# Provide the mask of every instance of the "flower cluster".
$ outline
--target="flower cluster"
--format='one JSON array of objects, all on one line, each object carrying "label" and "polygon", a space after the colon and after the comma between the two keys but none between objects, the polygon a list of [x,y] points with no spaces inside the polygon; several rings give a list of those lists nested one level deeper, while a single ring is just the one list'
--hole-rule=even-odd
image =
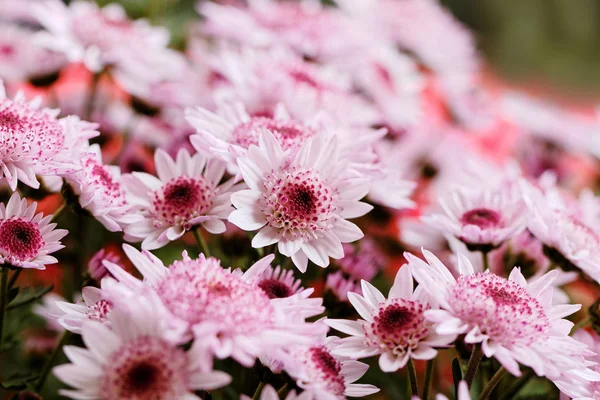
[{"label": "flower cluster", "polygon": [[[600,296],[600,199],[596,195],[600,174],[600,119],[597,113],[556,106],[504,88],[485,75],[472,34],[435,0],[335,0],[331,6],[311,1],[199,1],[181,52],[170,46],[170,32],[143,19],[132,19],[121,5],[56,0],[5,1],[0,6],[0,397],[151,400],[226,398],[333,400],[349,397],[398,398],[409,392],[415,398],[488,398],[492,392],[503,398],[536,396],[600,399],[600,343],[596,301]],[[378,357],[363,384],[369,365],[358,360]]]}]

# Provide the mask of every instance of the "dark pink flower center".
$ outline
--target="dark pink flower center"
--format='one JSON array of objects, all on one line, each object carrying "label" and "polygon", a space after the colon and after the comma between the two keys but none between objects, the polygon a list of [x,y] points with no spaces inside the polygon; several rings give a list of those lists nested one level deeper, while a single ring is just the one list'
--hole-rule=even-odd
[{"label": "dark pink flower center", "polygon": [[155,210],[156,217],[163,220],[170,225],[175,225],[182,224],[186,230],[191,227],[187,225],[189,220],[205,214],[212,207],[212,188],[209,182],[204,180],[202,176],[196,178],[192,178],[181,176],[170,181],[161,189],[154,193],[153,205]]},{"label": "dark pink flower center", "polygon": [[22,260],[30,260],[35,258],[38,254],[38,252],[45,244],[42,236],[36,224],[20,219],[11,219],[3,222],[0,226],[0,254]]},{"label": "dark pink flower center", "polygon": [[261,281],[258,285],[267,295],[270,299],[277,298],[286,298],[292,295],[293,293],[292,289],[285,283],[275,279],[266,279]]},{"label": "dark pink flower center", "polygon": [[0,45],[0,55],[5,56],[10,56],[14,54],[15,53],[15,49],[12,45],[6,44],[2,45]]},{"label": "dark pink flower center", "polygon": [[464,225],[475,225],[482,229],[497,227],[501,222],[501,215],[497,212],[489,209],[483,208],[478,209],[470,210],[461,217],[461,223]]},{"label": "dark pink flower center", "polygon": [[287,213],[293,218],[308,218],[316,211],[318,199],[313,190],[313,189],[306,184],[292,184],[282,191],[280,198],[281,203],[287,206]]},{"label": "dark pink flower center", "polygon": [[325,348],[321,347],[313,347],[311,350],[311,354],[312,360],[319,369],[325,374],[332,377],[336,377],[340,374],[341,370],[341,366],[340,362],[333,357]]},{"label": "dark pink flower center", "polygon": [[89,307],[86,313],[90,320],[102,321],[106,320],[108,313],[113,309],[113,305],[110,301],[104,300],[100,300],[100,301]]},{"label": "dark pink flower center", "polygon": [[236,127],[232,133],[232,142],[242,147],[247,148],[251,145],[258,145],[259,137],[265,129],[270,131],[275,137],[281,145],[284,150],[300,146],[307,137],[313,136],[315,132],[302,124],[292,120],[283,120],[275,119],[259,116],[255,116],[251,120]]}]

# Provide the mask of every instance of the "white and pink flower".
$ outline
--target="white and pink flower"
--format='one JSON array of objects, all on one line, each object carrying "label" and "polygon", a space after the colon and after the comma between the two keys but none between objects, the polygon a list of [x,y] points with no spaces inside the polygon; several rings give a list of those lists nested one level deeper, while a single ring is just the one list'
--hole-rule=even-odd
[{"label": "white and pink flower", "polygon": [[259,140],[260,146],[251,146],[246,157],[238,158],[238,164],[242,175],[249,188],[232,194],[232,202],[237,209],[229,216],[229,221],[247,231],[260,230],[252,241],[253,247],[260,248],[277,243],[279,252],[291,258],[300,271],[305,272],[309,260],[322,267],[328,266],[330,257],[338,259],[344,256],[342,245],[364,237],[359,228],[344,218],[355,218],[365,214],[373,207],[359,201],[369,190],[369,182],[362,178],[349,178],[344,174],[347,162],[340,158],[335,137],[331,138],[314,137],[306,141],[292,158],[287,158],[279,142],[266,130]]},{"label": "white and pink flower", "polygon": [[432,322],[426,319],[425,313],[432,308],[429,303],[428,295],[421,289],[414,291],[413,280],[408,266],[404,265],[398,272],[387,299],[379,290],[366,281],[362,280],[362,296],[355,293],[348,293],[349,300],[362,318],[358,320],[341,320],[329,319],[325,322],[333,328],[351,336],[340,339],[337,346],[332,350],[334,354],[354,358],[362,358],[380,354],[379,365],[383,372],[393,372],[405,366],[410,359],[427,360],[437,357],[437,348],[446,347],[455,340],[457,334],[438,334]]},{"label": "white and pink flower", "polygon": [[502,189],[498,188],[480,191],[457,189],[439,200],[444,213],[430,215],[423,218],[426,223],[432,226],[436,226],[446,234],[451,234],[466,243],[468,247],[475,249],[482,248],[492,249],[499,246],[508,239],[513,238],[526,228],[528,213],[519,191],[514,187],[507,187]]},{"label": "white and pink flower", "polygon": [[123,176],[123,183],[132,212],[138,213],[141,219],[125,227],[125,233],[134,240],[142,240],[142,249],[155,249],[179,238],[186,232],[199,226],[214,234],[222,233],[226,230],[224,222],[233,210],[230,199],[233,181],[221,184],[226,165],[220,160],[208,159],[200,154],[190,155],[185,149],[180,150],[175,161],[165,152],[159,149],[155,154],[155,163],[158,177],[146,173],[134,172]]},{"label": "white and pink flower", "polygon": [[45,269],[45,265],[59,262],[55,257],[50,255],[64,247],[60,241],[69,231],[62,229],[55,229],[56,224],[51,222],[53,218],[52,214],[44,217],[42,213],[35,214],[37,203],[28,204],[27,200],[14,192],[7,204],[0,203],[0,265],[5,267],[22,268]]},{"label": "white and pink flower", "polygon": [[312,342],[315,335],[322,333],[322,328],[303,320],[322,312],[322,307],[313,307],[309,313],[298,299],[305,298],[302,293],[284,298],[272,298],[259,285],[261,275],[268,267],[274,256],[268,256],[258,261],[243,274],[239,270],[223,269],[218,259],[201,257],[192,261],[184,251],[182,261],[176,261],[167,268],[160,260],[147,251],[139,252],[129,245],[124,245],[124,249],[129,258],[144,277],[143,283],[127,273],[120,267],[106,261],[105,266],[121,283],[109,285],[109,300],[132,297],[149,286],[154,290],[168,316],[173,332],[180,331],[183,338],[199,337],[206,348],[220,359],[231,357],[246,366],[252,366],[257,357],[275,353],[294,344]]},{"label": "white and pink flower", "polygon": [[457,278],[430,252],[423,250],[426,262],[409,253],[404,253],[413,276],[421,286],[440,306],[440,310],[429,310],[425,312],[426,318],[436,324],[436,332],[447,335],[465,335],[465,343],[480,344],[484,355],[496,358],[512,375],[521,376],[519,363],[532,368],[537,375],[555,379],[559,378],[563,372],[580,366],[587,349],[568,336],[573,324],[562,318],[579,310],[582,306],[567,304],[552,305],[552,282],[556,276],[555,272],[550,272],[531,283],[527,282],[518,268],[513,269],[508,280],[489,272],[475,272],[469,260],[462,255],[458,255],[459,274]]},{"label": "white and pink flower", "polygon": [[60,395],[75,399],[126,398],[132,399],[153,398],[199,400],[193,391],[200,390],[210,390],[225,386],[231,381],[231,377],[224,372],[212,371],[201,348],[201,343],[194,343],[189,350],[183,350],[165,334],[164,316],[159,314],[151,301],[145,298],[115,307],[108,317],[110,328],[105,324],[95,321],[88,322],[81,328],[83,341],[88,349],[71,346],[65,346],[64,351],[71,362],[54,368],[53,373],[62,381],[73,387],[73,390],[60,389]]},{"label": "white and pink flower", "polygon": [[27,103],[21,92],[13,99],[7,98],[4,87],[0,81],[0,181],[5,179],[14,192],[19,181],[33,188],[39,188],[40,184],[36,175],[53,175],[64,176],[75,172],[81,169],[80,159],[88,143],[88,139],[98,135],[95,124],[82,121],[77,117],[73,116],[58,119],[59,110],[40,109],[41,98]]}]

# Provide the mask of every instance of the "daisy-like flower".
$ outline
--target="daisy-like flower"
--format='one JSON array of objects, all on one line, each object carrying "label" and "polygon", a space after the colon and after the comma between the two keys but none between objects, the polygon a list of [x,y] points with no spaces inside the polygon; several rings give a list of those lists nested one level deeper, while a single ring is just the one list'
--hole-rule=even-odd
[{"label": "daisy-like flower", "polygon": [[88,139],[98,135],[94,125],[80,120],[73,116],[57,119],[58,110],[40,109],[40,99],[29,102],[25,101],[24,96],[20,93],[13,99],[7,98],[4,87],[0,81],[0,182],[5,178],[11,189],[15,190],[19,181],[33,188],[39,188],[40,184],[35,175],[58,175],[63,176],[74,172],[80,169],[79,159]]},{"label": "daisy-like flower", "polygon": [[519,234],[526,227],[528,213],[521,196],[514,186],[501,189],[492,189],[480,191],[467,191],[458,189],[439,201],[444,213],[435,214],[422,218],[425,222],[455,236],[467,244],[470,249],[488,251],[499,246],[506,240]]},{"label": "daisy-like flower", "polygon": [[75,388],[75,390],[61,390],[59,394],[74,399],[171,399],[200,400],[193,394],[195,390],[210,390],[227,385],[232,380],[228,374],[207,368],[205,356],[196,342],[187,352],[170,340],[165,333],[164,316],[158,313],[153,303],[146,298],[141,298],[137,301],[130,301],[115,308],[108,318],[111,327],[96,321],[87,322],[82,328],[82,337],[87,349],[70,346],[65,346],[64,351],[71,362],[54,368],[53,373],[62,381]]},{"label": "daisy-like flower", "polygon": [[339,266],[346,274],[358,280],[364,280],[369,281],[373,279],[378,272],[382,269],[385,264],[385,259],[375,242],[369,238],[365,238],[359,242],[357,248],[349,244],[343,244],[344,254],[343,258],[335,262],[335,265]]},{"label": "daisy-like flower", "polygon": [[291,355],[285,366],[286,372],[295,379],[298,387],[311,394],[311,399],[324,400],[344,399],[348,397],[362,397],[376,393],[380,390],[374,385],[353,383],[364,375],[369,367],[364,363],[335,356],[332,352],[337,338],[329,337],[321,343],[314,344],[307,346],[298,346],[291,351]]},{"label": "daisy-like flower", "polygon": [[440,335],[465,335],[465,343],[480,344],[485,357],[494,357],[513,375],[520,376],[519,363],[532,368],[537,375],[557,379],[563,371],[579,367],[587,351],[585,346],[579,344],[567,335],[574,324],[562,318],[579,310],[581,306],[568,304],[552,305],[553,281],[557,274],[550,272],[529,284],[517,268],[513,268],[508,280],[489,272],[475,272],[469,260],[461,254],[457,255],[459,274],[457,278],[431,253],[423,250],[426,262],[409,253],[404,253],[412,274],[422,287],[440,306],[440,310],[429,310],[425,312],[426,318],[436,324],[435,329]]},{"label": "daisy-like flower", "polygon": [[118,166],[103,165],[101,149],[98,144],[89,146],[88,151],[81,160],[83,169],[75,174],[71,175],[66,179],[74,193],[78,197],[79,205],[105,226],[111,232],[121,231],[123,227],[138,220],[140,216],[130,212],[130,205],[127,200],[125,190],[122,184],[120,170]]},{"label": "daisy-like flower", "polygon": [[404,265],[398,272],[387,300],[379,290],[366,281],[362,280],[362,296],[350,292],[347,297],[362,318],[358,321],[329,319],[325,322],[330,326],[351,336],[339,340],[339,344],[332,351],[337,355],[355,358],[362,358],[380,354],[379,365],[383,372],[392,372],[404,367],[410,358],[420,360],[427,360],[435,358],[437,354],[436,347],[446,347],[456,339],[456,334],[437,334],[432,323],[425,318],[425,312],[431,309],[427,294],[422,290],[413,291],[413,280],[408,267]]},{"label": "daisy-like flower", "polygon": [[197,226],[201,226],[211,233],[217,234],[226,231],[224,222],[233,210],[230,200],[232,181],[219,185],[226,169],[224,163],[218,160],[209,160],[201,154],[190,155],[185,149],[181,149],[174,161],[165,151],[158,149],[155,154],[155,163],[158,177],[146,173],[136,172],[123,176],[123,180],[132,209],[143,218],[125,227],[125,233],[131,237],[142,241],[142,249],[156,249],[180,237],[186,232]]},{"label": "daisy-like flower", "polygon": [[218,259],[201,257],[192,261],[184,251],[182,261],[176,261],[167,268],[160,260],[147,251],[141,253],[128,245],[124,245],[124,251],[144,278],[144,284],[115,265],[105,261],[106,268],[121,282],[107,289],[110,299],[124,297],[135,297],[146,284],[154,289],[173,326],[174,331],[181,330],[183,337],[197,336],[211,352],[219,358],[232,357],[245,366],[252,366],[257,357],[286,348],[294,344],[312,342],[314,336],[322,332],[321,327],[303,321],[323,311],[320,307],[311,314],[302,308],[299,313],[297,297],[271,298],[258,284],[260,275],[268,268],[273,256],[267,256],[256,263],[243,274],[238,270],[223,269]]},{"label": "daisy-like flower", "polygon": [[340,159],[335,137],[329,139],[318,136],[309,139],[291,159],[287,158],[281,146],[269,131],[265,131],[260,140],[260,146],[251,146],[247,156],[237,160],[244,180],[250,189],[234,193],[231,200],[237,209],[229,216],[229,221],[241,228],[250,231],[260,229],[252,241],[253,247],[259,248],[278,243],[279,253],[291,258],[300,271],[305,272],[309,259],[321,267],[329,266],[329,257],[338,259],[344,256],[342,245],[362,238],[363,234],[357,226],[344,218],[356,218],[367,213],[373,207],[358,201],[368,193],[369,183],[363,178],[346,178],[344,173],[347,163]]},{"label": "daisy-like flower", "polygon": [[60,241],[69,231],[62,229],[55,229],[56,224],[51,222],[53,215],[44,217],[42,213],[35,214],[37,203],[28,204],[26,199],[20,197],[18,193],[13,193],[7,204],[0,203],[0,266],[19,268],[45,269],[45,265],[57,263],[57,259],[49,254],[64,248]]},{"label": "daisy-like flower", "polygon": [[63,54],[52,52],[36,44],[33,39],[34,35],[33,31],[27,29],[15,24],[9,24],[0,22],[0,79],[4,79],[8,81],[19,81],[47,77],[52,75],[58,77],[58,72],[66,64],[66,59]]},{"label": "daisy-like flower", "polygon": [[113,308],[113,303],[105,298],[102,293],[102,290],[91,286],[82,288],[82,302],[75,304],[63,301],[57,301],[56,305],[60,312],[52,314],[64,328],[74,333],[81,334],[82,326],[88,321],[96,321],[104,323],[108,323],[108,316]]},{"label": "daisy-like flower", "polygon": [[334,294],[338,301],[343,302],[349,302],[349,293],[355,293],[362,294],[362,291],[360,285],[357,281],[352,278],[346,278],[341,270],[329,275],[327,275],[327,279],[325,285],[325,291],[329,290]]},{"label": "daisy-like flower", "polygon": [[307,139],[318,134],[334,135],[338,137],[341,154],[352,160],[349,167],[361,173],[379,171],[372,165],[378,161],[372,145],[386,133],[384,129],[374,129],[354,127],[340,127],[323,111],[308,119],[301,121],[291,118],[284,106],[279,104],[274,108],[272,116],[250,115],[242,103],[223,103],[215,113],[201,107],[186,110],[186,117],[189,123],[196,128],[197,134],[191,136],[190,141],[199,152],[215,154],[227,162],[230,173],[238,173],[237,158],[245,156],[250,145],[258,145],[263,131],[268,130],[277,139],[285,153],[294,154]]},{"label": "daisy-like flower", "polygon": [[112,4],[100,9],[96,4],[82,1],[71,2],[69,6],[58,0],[47,0],[31,8],[33,14],[48,31],[38,32],[38,43],[50,49],[64,53],[73,62],[83,61],[88,69],[97,73],[107,66],[116,66],[117,74],[134,72],[149,80],[157,80],[182,68],[182,60],[176,52],[168,49],[169,34],[166,29],[152,26],[145,20],[130,21],[124,10],[119,4]]},{"label": "daisy-like flower", "polygon": [[531,214],[527,227],[544,245],[544,252],[549,259],[566,270],[575,270],[580,269],[596,281],[600,283],[600,233],[596,227],[600,216],[600,201],[589,191],[584,191],[577,201],[569,202],[553,187],[544,192],[523,181],[524,199],[529,209]]}]

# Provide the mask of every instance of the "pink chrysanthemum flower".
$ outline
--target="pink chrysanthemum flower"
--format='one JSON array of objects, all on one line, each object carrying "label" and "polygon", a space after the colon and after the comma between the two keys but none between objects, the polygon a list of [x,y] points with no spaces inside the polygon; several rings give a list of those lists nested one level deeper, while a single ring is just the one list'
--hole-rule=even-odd
[{"label": "pink chrysanthemum flower", "polygon": [[4,87],[0,81],[0,183],[3,177],[8,183],[11,189],[15,190],[19,181],[33,188],[39,188],[40,185],[35,175],[64,175],[72,173],[80,169],[79,159],[88,139],[98,135],[94,125],[80,120],[73,116],[57,119],[59,110],[39,109],[40,99],[27,103],[20,92],[13,100],[6,97]]},{"label": "pink chrysanthemum flower", "polygon": [[369,368],[367,364],[334,356],[332,352],[337,338],[330,337],[322,344],[314,344],[307,346],[300,346],[292,349],[290,358],[285,367],[286,372],[295,379],[298,386],[306,392],[311,393],[313,399],[343,399],[347,397],[362,397],[376,393],[380,390],[374,385],[353,383],[364,375]]},{"label": "pink chrysanthemum flower", "polygon": [[595,400],[600,399],[600,366],[598,363],[600,360],[600,337],[594,332],[591,333],[583,329],[579,329],[573,334],[573,338],[579,342],[587,346],[590,351],[590,355],[586,359],[579,368],[563,373],[562,377],[554,382],[560,390],[571,398],[578,400]]},{"label": "pink chrysanthemum flower", "polygon": [[200,398],[193,394],[195,390],[209,390],[225,386],[232,380],[228,374],[218,371],[211,371],[201,347],[201,343],[195,343],[187,352],[168,339],[164,327],[164,316],[160,315],[148,299],[143,298],[115,308],[108,318],[111,328],[96,321],[87,322],[82,328],[82,337],[87,349],[70,346],[64,347],[64,352],[72,363],[55,367],[53,373],[62,381],[75,388],[75,390],[60,390],[61,395],[75,399],[174,399],[199,400]]},{"label": "pink chrysanthemum flower", "polygon": [[[232,357],[245,366],[252,366],[258,356],[283,349],[294,344],[311,342],[316,334],[323,332],[320,328],[304,321],[304,317],[314,316],[322,311],[320,307],[310,315],[303,315],[298,312],[296,296],[271,299],[256,280],[272,260],[274,256],[268,256],[260,260],[244,273],[223,268],[217,259],[203,257],[193,260],[184,252],[184,259],[173,263],[167,269],[160,260],[147,251],[142,253],[125,244],[124,249],[130,259],[144,277],[144,283],[152,287],[161,301],[175,330],[180,328],[186,338],[193,335],[199,337],[207,348],[219,358]],[[130,295],[135,296],[143,284],[116,265],[105,263],[110,272],[123,284],[133,290]],[[117,287],[118,294],[122,288]]]},{"label": "pink chrysanthemum flower", "polygon": [[38,43],[50,49],[65,53],[70,61],[75,62],[83,61],[90,71],[98,72],[107,66],[116,66],[116,73],[136,73],[150,80],[157,80],[180,69],[182,63],[178,54],[166,47],[170,39],[167,29],[152,26],[145,20],[132,21],[127,16],[124,9],[119,4],[111,4],[101,8],[92,2],[74,1],[68,6],[58,0],[47,0],[32,8],[33,14],[47,30],[38,34]]},{"label": "pink chrysanthemum flower", "polygon": [[4,79],[8,81],[20,81],[30,79],[41,78],[56,74],[58,77],[58,72],[66,63],[66,59],[63,54],[52,52],[45,48],[39,46],[33,41],[34,32],[19,25],[0,22],[0,79]]},{"label": "pink chrysanthemum flower", "polygon": [[28,204],[25,198],[21,199],[18,193],[13,193],[7,204],[0,203],[0,265],[17,268],[28,268],[44,270],[46,264],[54,264],[58,260],[50,254],[63,248],[60,241],[69,231],[62,229],[54,229],[57,225],[51,222],[53,216],[49,215],[45,217],[41,213],[35,214],[37,203]]},{"label": "pink chrysanthemum flower", "polygon": [[348,294],[354,292],[352,293],[362,294],[362,290],[359,283],[355,279],[351,278],[346,278],[341,270],[327,275],[325,286],[325,291],[329,290],[334,294],[338,301],[343,302],[349,302]]},{"label": "pink chrysanthemum flower", "polygon": [[291,258],[300,271],[305,272],[309,259],[321,267],[329,265],[329,257],[338,259],[344,256],[342,244],[361,239],[363,235],[357,226],[344,218],[356,218],[367,213],[373,207],[358,201],[368,193],[369,183],[363,179],[344,179],[344,173],[347,163],[339,159],[336,138],[326,140],[318,136],[306,141],[296,155],[290,159],[286,157],[281,146],[269,131],[260,136],[260,147],[250,146],[248,157],[240,158],[238,162],[244,180],[250,189],[237,192],[232,195],[232,201],[237,210],[231,214],[228,220],[244,230],[260,230],[252,241],[253,247],[258,248],[278,243],[279,253]]},{"label": "pink chrysanthemum flower", "polygon": [[485,249],[489,250],[499,246],[506,240],[519,234],[526,227],[528,213],[520,194],[515,188],[508,188],[477,191],[471,191],[457,190],[439,201],[445,213],[434,214],[423,218],[425,222],[459,238],[472,250]]},{"label": "pink chrysanthemum flower", "polygon": [[425,312],[426,318],[436,324],[437,333],[448,335],[465,335],[465,343],[480,344],[485,356],[495,358],[513,375],[520,376],[519,363],[532,368],[536,374],[551,379],[559,377],[564,370],[575,368],[586,353],[585,346],[580,346],[568,335],[573,324],[562,318],[579,310],[581,306],[568,304],[552,305],[553,280],[557,274],[551,272],[531,283],[527,282],[518,268],[514,268],[507,280],[488,271],[475,273],[469,260],[459,253],[458,260],[459,275],[456,279],[445,266],[431,253],[423,250],[426,262],[409,253],[404,253],[413,276],[439,306],[440,310],[429,310]]},{"label": "pink chrysanthemum flower", "polygon": [[335,265],[339,266],[343,272],[358,280],[362,280],[371,281],[382,268],[385,264],[385,258],[374,241],[369,238],[365,238],[359,242],[357,248],[349,244],[343,244],[344,254],[343,258],[335,262]]},{"label": "pink chrysanthemum flower", "polygon": [[423,290],[413,291],[413,280],[408,267],[404,265],[398,272],[387,299],[372,285],[363,279],[362,286],[363,297],[353,293],[348,293],[348,298],[363,319],[357,321],[328,319],[326,323],[330,326],[351,336],[339,340],[339,344],[332,350],[334,354],[355,358],[362,358],[380,354],[379,365],[383,372],[392,372],[404,367],[410,358],[420,360],[428,360],[437,357],[436,347],[446,347],[456,339],[456,334],[437,334],[432,323],[425,318],[425,312],[431,309],[427,296]]},{"label": "pink chrysanthemum flower", "polygon": [[102,261],[107,260],[112,263],[117,264],[119,263],[120,259],[119,255],[105,248],[103,248],[96,252],[93,256],[88,263],[88,273],[90,277],[100,283],[103,278],[109,275],[108,270],[104,266]]},{"label": "pink chrysanthemum flower", "polygon": [[224,222],[233,210],[230,200],[232,181],[220,184],[225,171],[225,164],[218,160],[209,160],[201,154],[190,155],[185,149],[180,150],[175,161],[165,152],[159,149],[155,154],[155,163],[158,177],[146,173],[136,172],[123,176],[123,181],[132,209],[143,218],[126,227],[125,232],[129,237],[139,240],[143,239],[142,249],[155,249],[181,237],[186,232],[200,225],[211,233],[217,234],[226,231]]},{"label": "pink chrysanthemum flower", "polygon": [[523,182],[524,199],[531,213],[527,227],[544,245],[544,252],[549,259],[566,270],[575,270],[580,269],[596,281],[600,283],[600,232],[597,227],[600,215],[600,201],[589,191],[584,191],[577,202],[569,205],[556,188],[551,188],[544,193],[540,190],[527,183]]},{"label": "pink chrysanthemum flower", "polygon": [[242,103],[223,104],[215,113],[203,108],[186,109],[186,117],[190,124],[196,128],[197,134],[191,136],[190,140],[197,150],[206,154],[215,154],[227,162],[229,171],[233,173],[238,173],[237,158],[245,156],[250,145],[258,145],[260,137],[265,130],[271,132],[286,153],[294,154],[307,139],[318,134],[334,135],[338,137],[341,153],[351,160],[350,168],[362,174],[368,173],[372,175],[380,171],[372,165],[378,161],[372,145],[385,134],[385,130],[354,127],[341,127],[322,111],[310,118],[302,121],[291,118],[284,106],[279,104],[275,107],[273,116],[250,115]]},{"label": "pink chrysanthemum flower", "polygon": [[111,232],[121,231],[123,227],[138,220],[141,216],[130,213],[130,205],[127,200],[125,190],[122,184],[120,170],[118,166],[103,165],[101,150],[98,144],[90,145],[87,153],[81,160],[84,169],[66,179],[73,191],[79,198],[79,205],[105,226]]},{"label": "pink chrysanthemum flower", "polygon": [[345,127],[360,126],[372,126],[380,121],[379,113],[367,100],[353,91],[352,83],[348,75],[331,66],[319,66],[305,61],[296,55],[282,49],[263,51],[247,48],[237,51],[225,49],[210,64],[227,80],[214,90],[214,97],[223,101],[241,101],[252,116],[257,114],[271,116],[276,106],[281,103],[295,120],[307,121],[323,111],[337,123]]},{"label": "pink chrysanthemum flower", "polygon": [[114,306],[112,302],[103,296],[102,290],[91,286],[82,288],[82,302],[75,304],[63,301],[56,301],[56,307],[61,311],[53,315],[64,328],[75,333],[80,334],[82,330],[82,326],[88,321],[96,321],[108,324],[108,317]]}]

